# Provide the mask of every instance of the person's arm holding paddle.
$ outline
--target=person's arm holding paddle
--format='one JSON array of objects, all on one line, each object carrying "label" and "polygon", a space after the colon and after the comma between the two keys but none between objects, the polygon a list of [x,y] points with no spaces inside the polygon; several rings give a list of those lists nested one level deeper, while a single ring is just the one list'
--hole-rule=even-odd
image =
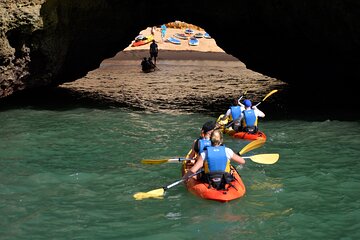
[{"label": "person's arm holding paddle", "polygon": [[265,113],[258,109],[256,105],[251,108],[255,111],[255,114],[259,117],[263,117],[261,118],[265,117]]}]

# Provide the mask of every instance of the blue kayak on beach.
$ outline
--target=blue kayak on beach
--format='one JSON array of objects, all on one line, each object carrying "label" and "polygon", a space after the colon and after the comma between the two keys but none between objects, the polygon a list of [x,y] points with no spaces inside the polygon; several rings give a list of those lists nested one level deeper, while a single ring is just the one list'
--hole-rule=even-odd
[{"label": "blue kayak on beach", "polygon": [[207,39],[211,39],[211,36],[206,32],[203,37]]},{"label": "blue kayak on beach", "polygon": [[180,45],[181,43],[182,42],[178,39],[173,37],[169,37],[168,39],[167,37],[167,41],[174,44]]},{"label": "blue kayak on beach", "polygon": [[188,42],[190,46],[195,46],[199,45],[199,40],[197,38],[193,37],[191,38],[190,38]]}]

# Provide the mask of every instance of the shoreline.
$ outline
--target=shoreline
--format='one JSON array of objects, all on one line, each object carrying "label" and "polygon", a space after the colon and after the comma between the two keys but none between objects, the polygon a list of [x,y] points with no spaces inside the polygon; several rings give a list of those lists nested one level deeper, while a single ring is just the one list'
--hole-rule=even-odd
[{"label": "shoreline", "polygon": [[[221,61],[238,61],[240,60],[224,52],[201,51],[191,50],[163,50],[159,49],[158,58],[159,62],[163,60],[198,60]],[[113,57],[105,60],[103,62],[111,61],[134,60],[141,62],[144,57],[149,57],[149,49],[136,49],[134,50],[130,50],[122,51],[118,53]]]}]

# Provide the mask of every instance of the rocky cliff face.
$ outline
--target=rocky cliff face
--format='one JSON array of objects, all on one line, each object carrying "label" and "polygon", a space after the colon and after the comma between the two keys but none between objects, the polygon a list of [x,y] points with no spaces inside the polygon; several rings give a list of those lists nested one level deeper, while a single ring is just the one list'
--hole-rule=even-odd
[{"label": "rocky cliff face", "polygon": [[[53,85],[74,80],[85,75],[89,71],[98,67],[102,60],[125,48],[140,29],[176,20],[180,20],[192,23],[205,29],[214,37],[221,48],[240,59],[251,69],[290,83],[301,91],[316,92],[319,100],[334,96],[340,86],[350,99],[355,90],[354,85],[360,76],[358,71],[360,63],[360,3],[356,0],[296,0],[292,1],[282,0],[233,0],[214,4],[201,0],[196,2],[184,0],[178,7],[169,2],[159,1],[136,1],[98,0],[0,0],[0,97],[4,97],[22,89]],[[233,33],[233,29],[237,29],[238,34]]]}]

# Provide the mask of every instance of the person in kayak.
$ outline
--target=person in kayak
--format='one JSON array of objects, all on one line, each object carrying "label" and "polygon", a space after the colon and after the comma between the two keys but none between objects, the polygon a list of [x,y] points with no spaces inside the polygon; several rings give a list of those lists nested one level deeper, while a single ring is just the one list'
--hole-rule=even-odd
[{"label": "person in kayak", "polygon": [[226,113],[221,120],[221,121],[225,120],[230,117],[230,119],[228,120],[232,121],[232,124],[230,125],[237,133],[241,128],[241,121],[242,111],[246,109],[244,108],[238,100],[239,99],[235,98],[234,97],[232,106],[228,109]]},{"label": "person in kayak", "polygon": [[245,108],[241,113],[241,118],[240,116],[241,122],[241,131],[251,133],[256,133],[258,130],[258,117],[265,117],[265,114],[255,106],[252,106],[252,102],[248,99],[243,100],[243,104]]},{"label": "person in kayak", "polygon": [[210,136],[212,132],[215,128],[216,127],[216,123],[213,121],[209,121],[205,123],[204,124],[201,130],[200,137],[193,142],[192,149],[188,156],[188,158],[194,159],[199,153],[203,152],[204,148],[208,146],[211,146]]},{"label": "person in kayak", "polygon": [[233,150],[222,145],[223,141],[223,136],[222,132],[218,130],[214,130],[210,137],[211,142],[211,146],[206,147],[204,151],[200,153],[194,165],[184,174],[183,178],[186,182],[191,174],[196,173],[199,169],[204,168],[204,172],[205,172],[203,180],[209,183],[213,187],[217,189],[223,189],[226,183],[230,183],[234,179],[231,173],[230,168],[230,160],[237,162],[239,164],[245,164],[245,160],[240,156],[236,154]]}]

